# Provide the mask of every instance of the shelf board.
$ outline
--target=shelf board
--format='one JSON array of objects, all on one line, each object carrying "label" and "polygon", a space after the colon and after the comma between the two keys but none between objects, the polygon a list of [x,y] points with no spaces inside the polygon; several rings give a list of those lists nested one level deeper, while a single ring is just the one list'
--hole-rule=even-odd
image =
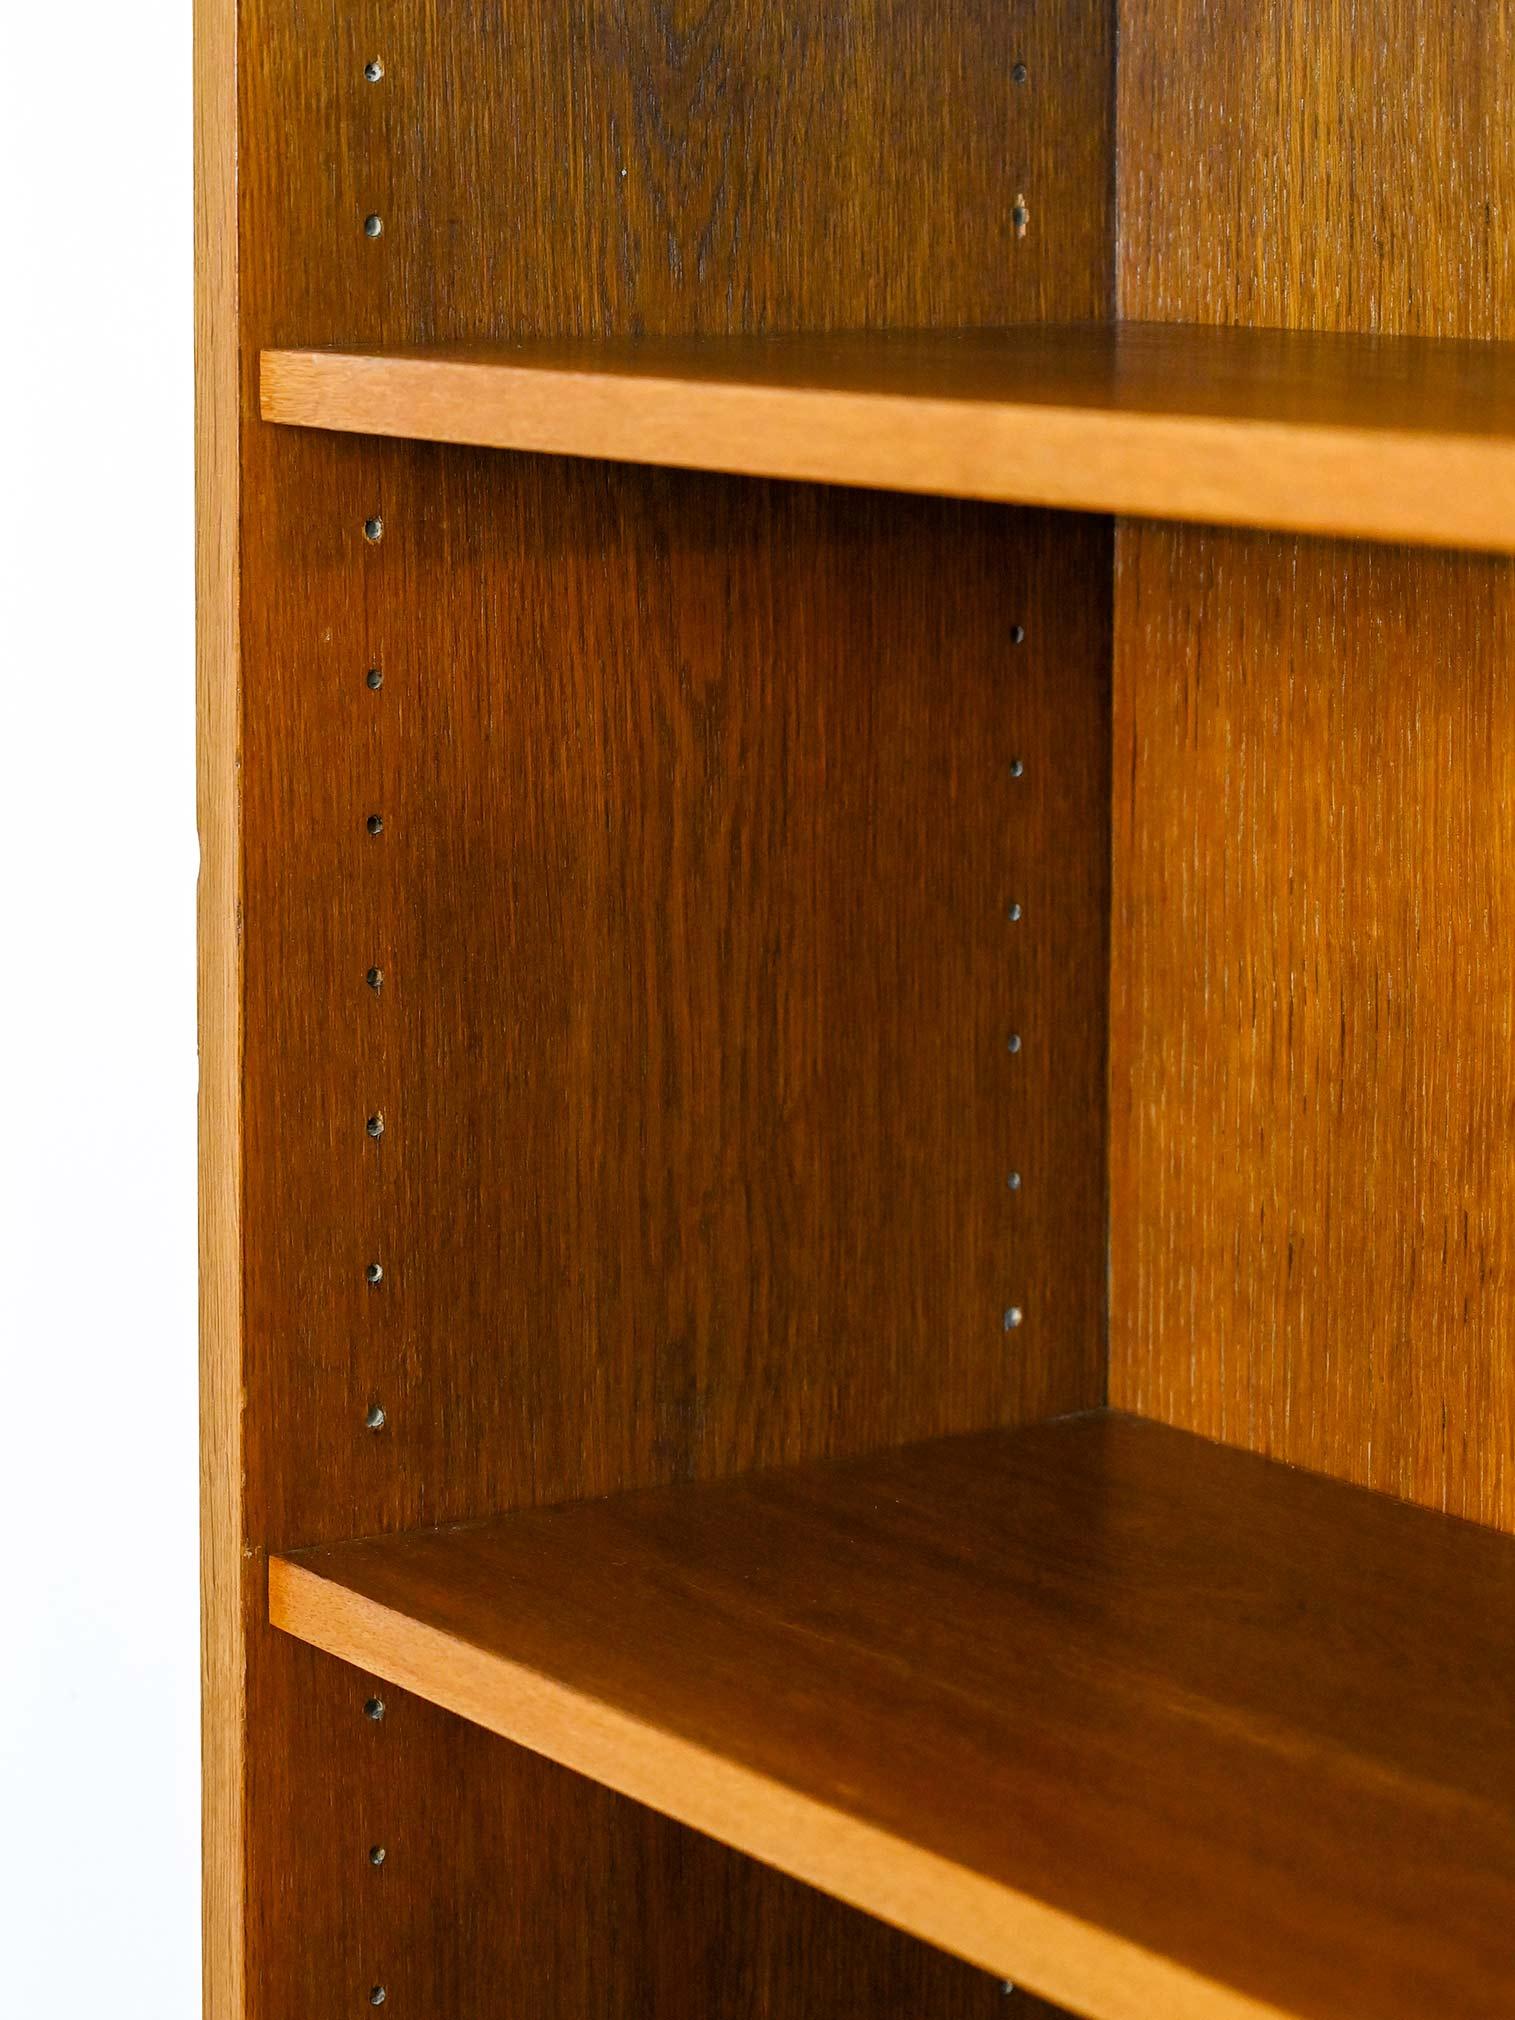
[{"label": "shelf board", "polygon": [[262,414],[272,423],[1103,512],[1515,552],[1515,345],[1353,337],[1170,325],[1022,326],[1001,331],[564,342],[386,351],[276,350],[262,353]]},{"label": "shelf board", "polygon": [[1515,1963],[1515,1541],[1134,1419],[1098,1414],[708,1485],[682,1486],[274,1559],[269,1610],[276,1626],[1097,2020],[1411,2019],[1508,2015]]}]

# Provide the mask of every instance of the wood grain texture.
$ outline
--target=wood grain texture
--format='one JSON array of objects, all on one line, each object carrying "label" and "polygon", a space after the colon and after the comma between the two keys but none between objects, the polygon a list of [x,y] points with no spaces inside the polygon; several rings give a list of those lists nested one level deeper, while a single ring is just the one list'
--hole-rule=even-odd
[{"label": "wood grain texture", "polygon": [[271,513],[246,535],[250,563],[284,595],[247,615],[248,650],[260,669],[256,761],[247,767],[249,1212],[263,1232],[249,1290],[250,1479],[273,1548],[1023,1419],[1098,1399],[1102,1389],[1104,987],[1107,901],[1107,530],[970,506],[331,439],[323,445],[330,522]]},{"label": "wood grain texture", "polygon": [[[1515,575],[1507,564],[1121,525],[1117,538],[1116,867],[1112,999],[1112,1398],[1125,1406],[1494,1523],[1515,1527],[1515,1397],[1501,1212],[1511,1083],[1504,1042],[1515,931],[1501,877],[1510,784],[1502,758]],[[1118,265],[1122,313],[1434,339],[1510,339],[1515,142],[1509,119],[1515,16],[1508,3],[1427,11],[1402,0],[1311,0],[1233,9],[1122,0]]]},{"label": "wood grain texture", "polygon": [[1507,115],[1515,85],[1515,6],[1508,0],[1427,9],[1419,0],[1260,0],[1238,7],[1206,0],[1120,0],[1118,313],[1138,318],[1460,338],[1515,338],[1515,132]]},{"label": "wood grain texture", "polygon": [[[571,11],[543,0],[444,7],[433,0],[243,0],[244,119],[257,123],[258,146],[247,167],[259,255],[279,278],[258,331],[262,343],[363,345],[508,338],[962,326],[1106,316],[1111,312],[1112,11],[1106,0],[952,0],[926,14],[911,0],[878,0],[840,10],[819,0],[715,0],[697,8],[653,0]],[[377,59],[384,76],[369,85],[363,67]],[[382,236],[364,237],[367,217],[382,219]]]},{"label": "wood grain texture", "polygon": [[231,0],[196,0],[194,26],[196,627],[197,822],[200,851],[198,899],[200,1430],[202,1745],[202,1984],[207,2020],[239,2019],[245,2011],[246,1642],[256,1594],[245,1589],[248,1522],[243,1492],[241,1270],[241,1075],[242,1036],[240,756],[240,360],[236,216],[235,10]]},{"label": "wood grain texture", "polygon": [[1275,2013],[1303,2020],[1414,2020],[1431,2011],[1487,2020],[1505,2014],[1515,1957],[1515,1725],[1507,1684],[1515,1659],[1515,1542],[1155,1426],[1097,1414],[1012,1433],[983,1433],[854,1461],[653,1492],[324,1550],[271,1565],[270,1615],[289,1631],[1102,2020],[1229,2020]]},{"label": "wood grain texture", "polygon": [[[267,1549],[789,1455],[1099,1396],[1097,1217],[1057,1253],[1077,1196],[1099,1198],[1109,536],[1092,528],[1032,593],[1052,532],[988,515],[744,491],[297,436],[257,421],[259,350],[565,334],[982,322],[1108,311],[1110,47],[1105,5],[815,5],[445,6],[418,0],[245,0],[212,82],[239,94],[240,713],[215,731],[222,763],[241,757],[245,886],[217,915],[246,948],[244,1357],[246,1452],[226,1454],[251,1590]],[[247,1599],[247,1842],[223,1816],[217,1857],[252,1876],[244,1972],[213,2020],[347,2017],[374,1960],[406,1990],[387,2010],[571,2020],[748,2009],[765,2020],[892,2008],[977,2020],[1007,2005],[991,1982],[661,1824],[640,1851],[636,1814],[436,1715],[375,1727],[352,1715],[348,1679],[266,1628],[261,1590]],[[424,1846],[400,1893],[373,1891],[366,1820],[388,1803]],[[985,755],[952,756],[952,739],[1020,730],[1025,793],[982,805]],[[833,1262],[831,1351],[798,1256],[813,1237]],[[485,1784],[466,1857],[454,1850],[459,1764]],[[834,1150],[825,1124],[871,1070],[884,1076]],[[866,799],[920,758],[920,786],[874,821]],[[905,907],[896,914],[870,882],[911,852]],[[1029,1015],[1068,1008],[1071,1031],[1034,1050]],[[1045,865],[1039,835],[1071,821],[1082,846]],[[976,588],[953,592],[942,555],[962,539]],[[1028,1324],[1009,1339],[1001,1314],[1024,1282]],[[888,1101],[931,1084],[919,1128]],[[208,1716],[219,1733],[238,1705],[217,1683]],[[1024,1055],[1005,1052],[1009,1016],[1028,1018]],[[1077,952],[1076,1004],[1054,969]],[[1092,909],[1059,923],[1060,889]]]},{"label": "wood grain texture", "polygon": [[1142,324],[1083,324],[972,332],[610,341],[580,340],[374,352],[270,351],[261,360],[263,418],[290,425],[984,499],[1515,550],[1515,346],[1462,345]]},{"label": "wood grain texture", "polygon": [[1500,1526],[1515,1527],[1515,1261],[1503,1206],[1515,1181],[1508,1119],[1515,1108],[1515,919],[1505,866],[1515,845],[1515,705],[1507,674],[1515,638],[1515,580],[1507,563],[1373,550],[1349,566],[1334,546],[1149,531],[1124,535],[1117,612],[1121,673],[1116,724],[1116,950],[1112,1019],[1113,1391],[1123,1405]]}]

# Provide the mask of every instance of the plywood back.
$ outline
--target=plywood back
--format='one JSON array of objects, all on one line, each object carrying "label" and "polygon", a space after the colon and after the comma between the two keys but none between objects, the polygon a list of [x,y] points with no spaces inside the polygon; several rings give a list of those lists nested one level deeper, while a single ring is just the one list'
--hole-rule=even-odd
[{"label": "plywood back", "polygon": [[[1124,524],[1117,556],[1112,1041],[1112,1401],[1174,1423],[1502,1526],[1515,1528],[1515,1244],[1508,1226],[1515,903],[1504,873],[1512,793],[1510,668],[1515,570],[1506,562]],[[1124,315],[1479,338],[1515,336],[1515,143],[1506,113],[1515,79],[1515,7],[1421,7],[1412,0],[1281,0],[1219,9],[1200,0],[1121,0],[1119,308]]]},{"label": "plywood back", "polygon": [[[260,347],[542,333],[981,323],[1109,308],[1110,44],[1104,2],[919,7],[641,1],[609,10],[414,0],[201,0],[204,236],[217,289],[203,310],[221,431],[207,450],[208,509],[229,529],[203,580],[238,572],[241,614],[207,639],[210,1166],[234,1157],[214,1090],[241,1116],[240,1167],[208,1205],[207,1422],[218,1428],[208,1545],[210,2013],[348,2015],[384,1983],[398,2013],[584,2015],[1006,2010],[988,1981],[412,1706],[366,1718],[364,1683],[263,1626],[267,1550],[1048,1413],[1102,1396],[1104,1042],[1108,881],[1109,529],[995,511],[303,435],[255,418]],[[239,188],[219,180],[236,82]]]}]

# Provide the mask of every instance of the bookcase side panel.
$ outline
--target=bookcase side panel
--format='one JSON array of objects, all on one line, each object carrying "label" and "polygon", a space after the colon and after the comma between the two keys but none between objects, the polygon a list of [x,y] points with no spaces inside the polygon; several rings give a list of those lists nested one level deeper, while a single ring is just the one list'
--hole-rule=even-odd
[{"label": "bookcase side panel", "polygon": [[242,1031],[240,760],[240,373],[237,238],[235,0],[197,0],[194,29],[196,652],[196,793],[200,864],[198,884],[200,1477],[202,1738],[202,1989],[205,2014],[240,2018],[246,2006],[246,1786],[247,1758],[246,1636],[256,1597],[248,1580],[243,1418],[241,1061]]}]

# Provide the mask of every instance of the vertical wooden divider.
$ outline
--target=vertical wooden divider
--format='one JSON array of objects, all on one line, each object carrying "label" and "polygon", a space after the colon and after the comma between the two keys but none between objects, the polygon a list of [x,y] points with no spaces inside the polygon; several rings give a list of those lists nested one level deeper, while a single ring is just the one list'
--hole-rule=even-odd
[{"label": "vertical wooden divider", "polygon": [[[1111,1400],[1119,1406],[1495,1525],[1515,1529],[1515,1382],[1507,1346],[1515,1323],[1515,1253],[1507,1218],[1515,909],[1503,872],[1512,803],[1510,666],[1515,566],[1502,560],[1123,523],[1117,542],[1111,1147],[1112,1223]],[[1199,0],[1121,0],[1119,107],[1120,310],[1122,315],[1447,337],[1515,337],[1515,142],[1509,120],[1515,16],[1510,3],[1426,11],[1409,0],[1287,0],[1218,11]]]},{"label": "vertical wooden divider", "polygon": [[1001,1987],[963,1965],[268,1631],[263,1614],[268,1551],[1046,1414],[1103,1398],[1110,530],[1097,521],[300,434],[256,419],[261,347],[552,334],[950,326],[1109,313],[1111,30],[1106,0],[848,9],[729,0],[683,15],[654,0],[599,11],[422,0],[199,0],[206,1263],[207,2011],[213,2020],[329,2020],[381,1999],[387,2013],[554,2020],[1008,2013]]},{"label": "vertical wooden divider", "polygon": [[236,24],[234,6],[202,4],[196,10],[193,60],[196,296],[196,747],[197,821],[201,858],[197,899],[199,1054],[200,1389],[203,1984],[206,2016],[242,2016],[247,2009],[246,1950],[247,1743],[246,1636],[257,1603],[247,1564],[248,1515],[244,1485],[241,1262],[243,982],[241,953],[240,656],[241,386],[237,211]]}]

